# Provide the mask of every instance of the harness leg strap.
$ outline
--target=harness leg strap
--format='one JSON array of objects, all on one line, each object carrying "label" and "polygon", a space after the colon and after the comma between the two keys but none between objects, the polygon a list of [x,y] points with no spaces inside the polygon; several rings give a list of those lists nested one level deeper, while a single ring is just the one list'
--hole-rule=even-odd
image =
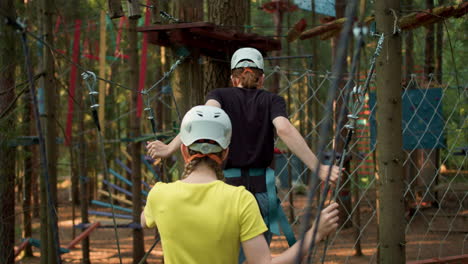
[{"label": "harness leg strap", "polygon": [[269,206],[269,226],[270,230],[273,234],[280,235],[280,226],[286,238],[290,247],[296,242],[293,230],[290,225],[278,198],[276,194],[275,176],[273,170],[267,167],[266,172],[266,179],[267,191]]}]

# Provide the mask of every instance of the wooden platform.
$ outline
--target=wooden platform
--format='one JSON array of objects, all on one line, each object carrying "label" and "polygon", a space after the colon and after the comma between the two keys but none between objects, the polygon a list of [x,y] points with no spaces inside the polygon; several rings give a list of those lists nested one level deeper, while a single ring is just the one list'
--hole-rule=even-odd
[{"label": "wooden platform", "polygon": [[175,24],[155,25],[143,27],[139,27],[137,31],[149,34],[148,38],[150,43],[157,45],[169,47],[178,47],[183,46],[189,48],[194,48],[199,49],[200,53],[207,56],[224,60],[232,55],[235,50],[242,47],[253,47],[265,54],[266,52],[281,49],[281,42],[269,37],[264,37],[257,34],[238,32],[225,27],[218,26],[212,23],[204,22],[194,22],[192,23],[181,23]]}]

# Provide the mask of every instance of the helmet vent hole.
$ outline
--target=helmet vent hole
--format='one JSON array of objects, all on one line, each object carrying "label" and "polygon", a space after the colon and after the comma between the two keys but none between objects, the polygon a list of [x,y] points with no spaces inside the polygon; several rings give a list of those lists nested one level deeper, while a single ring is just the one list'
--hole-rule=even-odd
[{"label": "helmet vent hole", "polygon": [[198,116],[203,117],[203,113],[204,112],[198,111],[196,112]]},{"label": "helmet vent hole", "polygon": [[221,114],[220,112],[216,112],[215,114],[214,112],[214,118],[218,118]]}]

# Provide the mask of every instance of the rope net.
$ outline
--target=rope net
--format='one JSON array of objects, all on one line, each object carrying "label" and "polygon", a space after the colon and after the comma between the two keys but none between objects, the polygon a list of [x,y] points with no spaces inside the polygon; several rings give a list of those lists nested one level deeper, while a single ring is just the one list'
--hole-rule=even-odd
[{"label": "rope net", "polygon": [[[403,114],[402,118],[403,148],[405,152],[404,170],[405,188],[400,192],[404,193],[406,208],[404,215],[406,226],[406,253],[408,261],[464,255],[468,251],[467,234],[468,202],[466,198],[468,192],[467,149],[467,117],[463,109],[467,107],[466,95],[456,88],[454,78],[449,79],[445,84],[439,84],[434,80],[434,76],[413,75],[407,85],[402,86],[402,100]],[[375,83],[372,79],[370,91],[365,94],[365,100],[356,123],[355,133],[349,147],[350,152],[345,159],[346,170],[341,183],[336,190],[340,207],[340,225],[337,231],[329,237],[327,249],[324,250],[326,243],[319,243],[312,253],[314,263],[350,263],[354,256],[364,254],[363,263],[376,263],[377,247],[379,243],[377,231],[377,205],[379,201],[376,192],[377,161],[376,152],[376,107]],[[328,72],[296,71],[287,71],[277,67],[266,75],[266,88],[274,81],[273,75],[280,76],[280,94],[287,102],[290,121],[301,133],[316,154],[319,127],[324,121],[326,92],[334,79]],[[282,205],[297,235],[305,212],[307,200],[305,195],[312,190],[308,186],[311,172],[297,157],[288,151],[284,143],[277,139],[276,145],[275,166],[277,184]],[[338,124],[334,119],[334,131],[330,131],[328,135],[320,135],[328,138],[327,150],[330,153],[342,144],[332,138],[337,129],[347,132],[342,123]],[[287,249],[287,243],[284,237],[273,238],[272,247],[277,253]],[[335,102],[334,112],[338,111],[346,92],[340,89]],[[315,187],[316,198],[313,205],[315,215],[323,183]],[[360,76],[355,85],[362,85],[366,76]]]}]

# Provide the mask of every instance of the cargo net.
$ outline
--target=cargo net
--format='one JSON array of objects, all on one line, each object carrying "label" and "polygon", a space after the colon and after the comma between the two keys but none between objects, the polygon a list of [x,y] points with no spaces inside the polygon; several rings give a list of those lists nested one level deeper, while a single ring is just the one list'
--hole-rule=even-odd
[{"label": "cargo net", "polygon": [[[467,153],[468,147],[467,97],[466,90],[456,85],[455,78],[449,78],[443,85],[436,82],[433,76],[412,75],[410,80],[402,88],[402,114],[403,148],[405,152],[404,171],[405,187],[400,191],[404,194],[406,207],[405,213],[400,216],[406,220],[406,260],[411,261],[434,258],[459,257],[468,252],[468,203],[467,199],[468,189]],[[378,230],[377,205],[379,201],[376,192],[376,129],[376,103],[375,84],[372,80],[370,90],[364,94],[365,101],[356,124],[354,137],[349,146],[349,153],[345,159],[346,172],[342,175],[342,182],[337,190],[340,207],[340,225],[337,231],[329,237],[328,243],[321,242],[313,249],[313,263],[344,263],[373,263],[377,262]],[[306,71],[299,72],[289,71],[277,67],[266,75],[265,87],[277,86],[279,95],[285,98],[290,121],[299,130],[316,155],[319,135],[319,128],[324,122],[327,92],[333,81],[331,73]],[[309,186],[312,173],[298,158],[290,152],[281,140],[275,142],[275,161],[276,183],[283,208],[297,236],[300,231],[306,207],[308,192],[313,191]],[[284,236],[273,237],[271,246],[273,254],[283,252],[288,246]],[[326,158],[340,143],[333,140],[334,131],[330,131],[328,135],[324,135],[328,140]],[[316,198],[312,205],[315,214],[321,192],[325,184],[321,183],[315,187]],[[335,102],[335,112],[339,112],[345,92],[340,91]],[[341,125],[334,121],[334,129],[342,129],[347,120],[346,115]],[[362,85],[366,76],[361,76],[355,85]],[[334,120],[338,119],[336,114],[332,114]]]}]

